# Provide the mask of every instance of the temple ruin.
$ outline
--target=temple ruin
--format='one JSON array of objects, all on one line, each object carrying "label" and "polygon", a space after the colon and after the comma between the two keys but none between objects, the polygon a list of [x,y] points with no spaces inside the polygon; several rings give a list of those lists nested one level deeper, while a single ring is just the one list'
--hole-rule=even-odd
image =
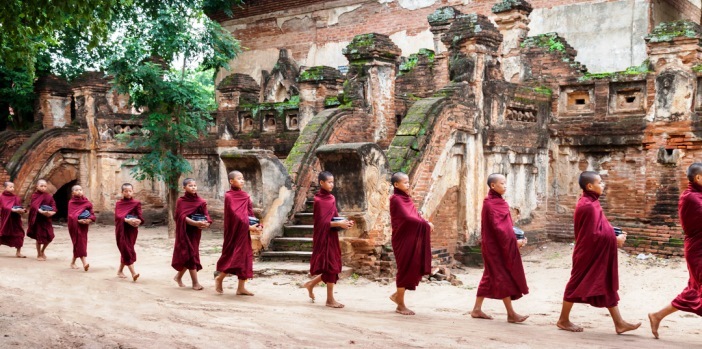
[{"label": "temple ruin", "polygon": [[[516,224],[526,231],[531,241],[573,241],[572,213],[580,193],[576,177],[583,170],[597,170],[608,185],[601,203],[611,222],[629,233],[625,250],[671,256],[682,255],[682,233],[677,215],[677,197],[688,186],[683,170],[702,157],[702,37],[699,2],[657,0],[596,2],[503,0],[498,2],[417,0],[341,1],[283,1],[259,0],[235,11],[235,18],[211,14],[250,50],[232,63],[232,71],[221,71],[216,79],[218,108],[207,138],[185,150],[202,197],[206,198],[216,225],[221,222],[227,171],[242,171],[256,211],[266,228],[253,242],[257,256],[269,260],[307,260],[311,253],[312,219],[310,198],[317,189],[316,176],[322,169],[335,173],[338,210],[357,224],[341,234],[344,263],[360,274],[377,276],[392,271],[389,216],[390,174],[398,170],[409,173],[415,206],[435,225],[431,246],[439,263],[474,260],[479,253],[481,204],[487,192],[486,177],[493,172],[505,173],[508,183],[507,198]],[[147,224],[165,223],[165,185],[155,182],[135,182],[128,173],[138,152],[115,139],[116,135],[141,129],[138,113],[129,106],[127,98],[114,92],[103,73],[87,73],[69,84],[53,75],[40,78],[35,85],[40,99],[34,115],[40,131],[0,131],[0,180],[14,180],[19,196],[29,198],[34,181],[45,177],[61,211],[71,185],[79,182],[93,202],[100,222],[111,223],[121,183],[134,182],[135,196],[142,200]],[[596,26],[585,17],[577,21],[567,10],[573,6],[610,18]]]}]

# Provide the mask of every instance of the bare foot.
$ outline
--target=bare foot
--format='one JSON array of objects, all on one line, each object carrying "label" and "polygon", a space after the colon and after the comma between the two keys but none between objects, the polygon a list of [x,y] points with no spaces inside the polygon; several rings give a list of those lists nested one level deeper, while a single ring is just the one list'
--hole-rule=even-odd
[{"label": "bare foot", "polygon": [[216,277],[215,280],[215,291],[219,294],[223,294],[223,284],[222,286],[223,280],[218,277]]},{"label": "bare foot", "polygon": [[71,269],[78,269],[77,265],[74,263],[73,262],[70,266]]},{"label": "bare foot", "polygon": [[327,307],[336,308],[343,308],[344,306],[344,305],[334,300],[335,301],[327,301],[326,304]]},{"label": "bare foot", "polygon": [[198,283],[192,286],[192,289],[199,291],[199,290],[203,290],[205,288]]},{"label": "bare foot", "polygon": [[38,256],[37,259],[39,261],[46,261],[46,257],[44,256]]},{"label": "bare foot", "polygon": [[470,314],[472,318],[483,319],[492,320],[493,318],[493,317],[485,313],[481,310],[472,310]]},{"label": "bare foot", "polygon": [[89,269],[90,265],[88,264],[87,263],[84,267],[84,271],[87,272]]},{"label": "bare foot", "polygon": [[633,324],[625,322],[622,323],[624,324],[619,325],[615,325],[615,329],[617,334],[622,334],[626,332],[638,329],[641,325],[641,323]]},{"label": "bare foot", "polygon": [[396,309],[396,313],[398,313],[404,315],[415,315],[415,312],[414,312],[405,306],[402,306],[398,305],[398,306]]},{"label": "bare foot", "polygon": [[527,315],[525,316],[515,313],[511,315],[508,315],[508,317],[507,321],[510,323],[520,323],[525,321],[529,316]]},{"label": "bare foot", "polygon": [[122,272],[118,272],[117,275],[119,278],[123,278],[124,279],[128,277]]},{"label": "bare foot", "polygon": [[18,253],[16,255],[17,258],[26,258],[26,256]]},{"label": "bare foot", "polygon": [[564,330],[572,332],[583,332],[583,328],[577,325],[576,325],[569,321],[564,322],[558,321],[557,324],[558,328]]},{"label": "bare foot", "polygon": [[239,295],[254,296],[254,294],[244,288],[245,289],[241,289],[237,290],[236,294]]},{"label": "bare foot", "polygon": [[654,313],[649,313],[648,316],[652,333],[657,340],[659,337],[658,330],[660,323],[660,319],[657,318]]},{"label": "bare foot", "polygon": [[136,282],[140,276],[140,274],[136,274],[132,276],[133,280],[133,282]]},{"label": "bare foot", "polygon": [[186,286],[182,281],[182,276],[180,279],[177,274],[173,279],[177,283],[179,287],[186,287]]},{"label": "bare foot", "polygon": [[308,291],[309,298],[311,299],[312,302],[316,301],[315,300],[315,296],[313,290],[314,286],[310,283],[312,282],[308,282],[303,285],[304,289],[305,287]]}]

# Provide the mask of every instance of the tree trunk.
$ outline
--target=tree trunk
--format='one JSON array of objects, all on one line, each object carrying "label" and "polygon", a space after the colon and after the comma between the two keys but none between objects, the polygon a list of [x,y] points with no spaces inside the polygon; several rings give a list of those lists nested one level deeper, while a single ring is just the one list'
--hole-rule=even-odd
[{"label": "tree trunk", "polygon": [[168,192],[167,196],[168,218],[168,238],[175,238],[176,223],[175,222],[175,208],[179,193],[178,189],[174,189],[169,184],[167,187]]}]

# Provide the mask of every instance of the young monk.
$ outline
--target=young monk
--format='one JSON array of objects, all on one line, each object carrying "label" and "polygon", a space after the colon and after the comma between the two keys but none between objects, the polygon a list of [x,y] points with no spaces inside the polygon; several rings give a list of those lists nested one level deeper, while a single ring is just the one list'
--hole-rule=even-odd
[{"label": "young monk", "polygon": [[481,250],[484,263],[484,272],[478,288],[476,301],[471,314],[472,318],[493,319],[490,315],[485,314],[482,310],[482,304],[485,298],[503,300],[507,313],[507,322],[512,323],[520,323],[525,321],[528,317],[515,312],[512,305],[512,300],[516,300],[529,293],[519,248],[527,244],[527,239],[517,240],[514,231],[508,203],[502,198],[507,189],[505,176],[499,174],[490,174],[487,181],[489,189],[488,196],[484,199],[481,217]]},{"label": "young monk", "polygon": [[[72,197],[69,201],[68,205],[67,222],[69,233],[73,246],[73,256],[70,267],[73,269],[78,269],[75,263],[79,257],[81,261],[85,272],[89,271],[89,265],[86,260],[87,256],[87,249],[89,225],[93,223],[96,219],[93,210],[93,204],[84,196],[82,187],[79,185],[72,186]],[[86,209],[90,214],[90,218],[78,218]]]},{"label": "young monk", "polygon": [[138,233],[138,228],[143,222],[141,202],[133,198],[133,187],[130,183],[126,183],[121,186],[123,198],[116,203],[115,212],[115,233],[117,246],[120,252],[121,257],[120,264],[117,274],[118,278],[127,278],[123,271],[124,267],[127,266],[135,283],[141,274],[136,273],[134,266],[136,259],[135,245]]},{"label": "young monk", "polygon": [[688,188],[680,196],[678,210],[681,223],[685,236],[684,243],[684,251],[690,277],[686,288],[669,304],[657,312],[648,314],[652,332],[655,338],[659,338],[658,329],[661,321],[667,316],[679,310],[702,316],[702,163],[694,163],[687,169],[687,175],[689,182]]},{"label": "young monk", "polygon": [[334,285],[338,280],[338,274],[342,271],[341,253],[338,232],[335,228],[348,229],[354,225],[354,221],[346,220],[332,222],[333,217],[338,215],[335,198],[331,193],[334,187],[334,177],[329,171],[323,171],[318,176],[320,190],[315,194],[313,210],[314,225],[313,242],[313,251],[310,263],[310,274],[317,276],[303,285],[308,291],[310,299],[314,302],[315,298],[313,291],[314,287],[322,281],[326,284],[327,292],[326,306],[333,308],[343,308],[344,305],[336,301],[333,294]]},{"label": "young monk", "polygon": [[[171,267],[178,271],[174,279],[177,283],[179,287],[185,287],[182,281],[185,271],[189,272],[194,290],[201,290],[204,288],[198,283],[197,272],[203,268],[200,262],[199,249],[202,229],[208,228],[212,222],[207,209],[207,205],[204,199],[198,197],[196,181],[192,178],[186,178],[183,182],[185,194],[177,200],[174,216],[176,223],[175,243]],[[204,215],[207,219],[203,221],[195,221],[190,217],[194,214]]]},{"label": "young monk", "polygon": [[[40,261],[45,261],[47,258],[45,254],[45,250],[55,237],[51,218],[56,212],[56,204],[52,195],[47,192],[47,182],[41,178],[36,185],[36,190],[32,195],[29,210],[27,236],[36,240],[37,258]],[[48,206],[52,209],[47,211],[41,209],[42,206]]]},{"label": "young monk", "polygon": [[221,256],[217,263],[217,270],[221,273],[215,278],[216,292],[223,294],[223,280],[228,275],[236,275],[238,279],[237,295],[254,296],[245,287],[246,280],[253,278],[253,253],[250,232],[262,232],[263,225],[249,225],[249,217],[254,217],[252,201],[248,193],[243,190],[245,181],[242,173],[238,171],[231,171],[228,176],[231,189],[225,194],[224,209],[224,238]]},{"label": "young monk", "polygon": [[14,183],[8,181],[4,183],[4,190],[0,197],[0,245],[6,245],[10,247],[16,248],[16,258],[27,258],[21,254],[25,233],[22,226],[21,215],[27,212],[24,208],[12,208],[18,206],[22,206],[20,198],[14,194]]},{"label": "young monk", "polygon": [[604,183],[599,175],[592,171],[586,171],[580,174],[579,183],[583,193],[577,204],[574,215],[574,232],[576,240],[572,258],[573,262],[570,280],[566,286],[561,314],[556,326],[561,329],[573,332],[582,332],[583,328],[571,322],[569,316],[574,303],[585,303],[598,308],[606,307],[612,317],[617,335],[639,328],[642,323],[632,324],[624,321],[619,311],[618,306],[619,297],[617,292],[619,287],[617,246],[622,247],[626,239],[626,233],[616,236],[613,228],[605,216],[598,200],[604,189]]},{"label": "young monk", "polygon": [[396,292],[389,297],[397,305],[396,312],[403,315],[416,315],[413,311],[405,306],[405,290],[415,290],[424,275],[431,274],[431,253],[430,238],[433,228],[433,224],[423,219],[416,209],[409,193],[410,187],[409,178],[405,173],[397,172],[392,175],[391,182],[394,192],[390,199],[390,214],[392,229],[392,245],[397,265],[396,284]]}]

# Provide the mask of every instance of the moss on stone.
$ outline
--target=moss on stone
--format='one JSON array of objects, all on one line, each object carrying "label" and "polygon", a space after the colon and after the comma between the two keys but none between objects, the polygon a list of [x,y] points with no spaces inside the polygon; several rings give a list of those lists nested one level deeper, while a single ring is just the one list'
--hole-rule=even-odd
[{"label": "moss on stone", "polygon": [[679,37],[696,38],[702,38],[702,29],[699,24],[693,22],[688,20],[678,20],[680,21],[666,22],[658,24],[651,33],[646,36],[645,39],[650,42],[665,42],[674,41],[672,40]]},{"label": "moss on stone", "polygon": [[629,67],[623,71],[614,72],[592,73],[587,73],[580,77],[579,81],[597,80],[602,79],[617,80],[628,76],[645,75],[652,72],[650,61],[647,59],[638,66]]},{"label": "moss on stone", "polygon": [[446,24],[450,20],[456,17],[459,13],[455,8],[450,6],[441,7],[436,10],[427,16],[427,19],[430,25],[435,25]]},{"label": "moss on stone", "polygon": [[306,70],[299,74],[298,81],[316,81],[324,79],[323,71],[323,67],[321,66],[316,66],[310,68]]},{"label": "moss on stone", "polygon": [[492,12],[496,14],[506,12],[513,10],[522,10],[530,13],[533,10],[530,4],[524,0],[502,0],[494,5],[492,8]]},{"label": "moss on stone", "polygon": [[698,73],[702,72],[702,64],[697,64],[699,65],[696,65],[692,67],[692,71]]},{"label": "moss on stone", "polygon": [[335,107],[341,105],[341,104],[338,97],[336,96],[327,96],[324,101],[324,105],[326,108]]},{"label": "moss on stone", "polygon": [[550,52],[555,52],[566,53],[566,41],[554,32],[534,36],[528,37],[522,42],[521,47],[526,48],[531,48],[535,47],[547,49],[549,53]]},{"label": "moss on stone", "polygon": [[400,64],[399,69],[398,75],[403,75],[411,72],[418,63],[420,59],[420,56],[426,57],[428,63],[433,66],[435,59],[435,51],[423,48],[418,51],[418,53],[412,54]]}]

